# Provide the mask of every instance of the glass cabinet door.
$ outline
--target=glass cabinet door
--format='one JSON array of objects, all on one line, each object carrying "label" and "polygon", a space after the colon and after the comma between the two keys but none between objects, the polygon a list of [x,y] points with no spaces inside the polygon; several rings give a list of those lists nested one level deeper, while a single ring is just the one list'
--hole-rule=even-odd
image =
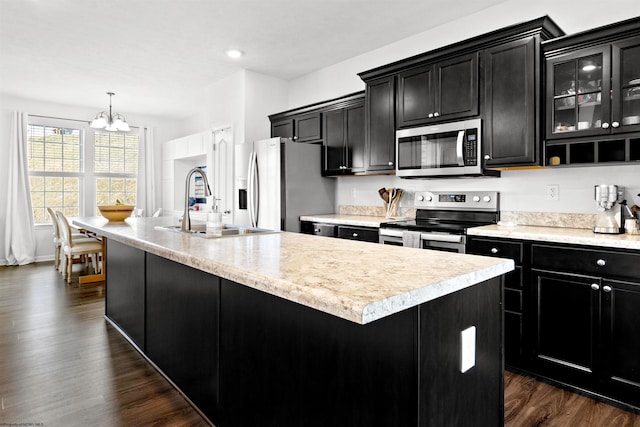
[{"label": "glass cabinet door", "polygon": [[636,127],[640,129],[640,38],[636,38],[628,41],[618,43],[613,45],[613,69],[612,73],[613,81],[613,88],[612,99],[613,103],[612,116],[612,129],[627,132],[635,129],[631,127]]},{"label": "glass cabinet door", "polygon": [[549,79],[553,92],[550,98],[552,103],[549,107],[551,111],[550,122],[550,137],[568,136],[576,132],[594,134],[608,132],[609,125],[609,95],[610,91],[609,76],[609,57],[608,48],[568,55],[548,64]]}]

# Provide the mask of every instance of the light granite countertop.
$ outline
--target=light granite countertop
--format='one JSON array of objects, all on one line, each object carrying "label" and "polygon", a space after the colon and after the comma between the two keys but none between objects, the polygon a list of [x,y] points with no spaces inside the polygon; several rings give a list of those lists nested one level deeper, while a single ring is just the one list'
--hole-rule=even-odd
[{"label": "light granite countertop", "polygon": [[536,226],[508,225],[490,225],[486,226],[476,227],[467,230],[467,234],[473,236],[496,237],[501,238],[525,240],[562,243],[610,248],[640,250],[640,235],[622,234],[601,234],[593,233],[590,229]]},{"label": "light granite countertop", "polygon": [[74,219],[75,224],[108,238],[192,267],[360,324],[365,324],[514,270],[513,260],[400,247],[340,239],[320,239],[315,236],[287,232],[208,239],[177,232],[156,229],[155,226],[175,224],[172,218],[129,218],[124,222],[109,223],[100,216]]},{"label": "light granite countertop", "polygon": [[308,215],[299,217],[301,221],[306,221],[317,222],[340,225],[358,226],[379,228],[382,223],[404,220],[409,219],[404,217],[394,218],[387,218],[383,216],[355,215],[347,214],[325,214],[321,215]]}]

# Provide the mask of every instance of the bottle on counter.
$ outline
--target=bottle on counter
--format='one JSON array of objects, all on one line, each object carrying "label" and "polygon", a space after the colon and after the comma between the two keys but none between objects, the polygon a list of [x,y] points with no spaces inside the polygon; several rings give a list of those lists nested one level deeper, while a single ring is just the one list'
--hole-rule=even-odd
[{"label": "bottle on counter", "polygon": [[206,226],[206,234],[221,234],[222,226],[222,214],[219,210],[217,203],[218,198],[214,200],[216,200],[212,209],[207,213]]}]

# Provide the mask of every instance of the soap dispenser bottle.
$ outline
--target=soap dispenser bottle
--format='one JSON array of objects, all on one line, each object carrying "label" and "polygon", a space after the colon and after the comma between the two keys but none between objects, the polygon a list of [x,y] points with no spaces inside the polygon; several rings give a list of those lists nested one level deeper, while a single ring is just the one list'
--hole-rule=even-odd
[{"label": "soap dispenser bottle", "polygon": [[207,213],[206,228],[206,234],[221,234],[222,226],[222,214],[219,210],[218,205],[218,201],[221,199],[214,199],[214,205],[212,209]]}]

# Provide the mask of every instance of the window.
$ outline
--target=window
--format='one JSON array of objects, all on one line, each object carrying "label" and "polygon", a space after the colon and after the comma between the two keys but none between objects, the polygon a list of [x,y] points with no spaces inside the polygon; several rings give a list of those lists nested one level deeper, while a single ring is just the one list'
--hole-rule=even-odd
[{"label": "window", "polygon": [[28,158],[32,204],[34,220],[36,224],[50,221],[47,213],[46,206],[61,211],[68,216],[78,216],[80,212],[80,192],[82,177],[82,133],[80,129],[34,125],[28,125]]},{"label": "window", "polygon": [[114,204],[118,201],[131,205],[136,205],[137,172],[138,166],[138,135],[106,132],[95,132],[94,157],[95,191],[97,204]]},{"label": "window", "polygon": [[28,157],[32,205],[35,224],[49,223],[50,219],[47,212],[47,207],[62,211],[67,217],[98,214],[96,204],[115,204],[117,199],[126,204],[135,205],[137,200],[139,137],[135,132],[119,133],[96,131],[83,122],[30,117],[30,123],[28,129]]}]

